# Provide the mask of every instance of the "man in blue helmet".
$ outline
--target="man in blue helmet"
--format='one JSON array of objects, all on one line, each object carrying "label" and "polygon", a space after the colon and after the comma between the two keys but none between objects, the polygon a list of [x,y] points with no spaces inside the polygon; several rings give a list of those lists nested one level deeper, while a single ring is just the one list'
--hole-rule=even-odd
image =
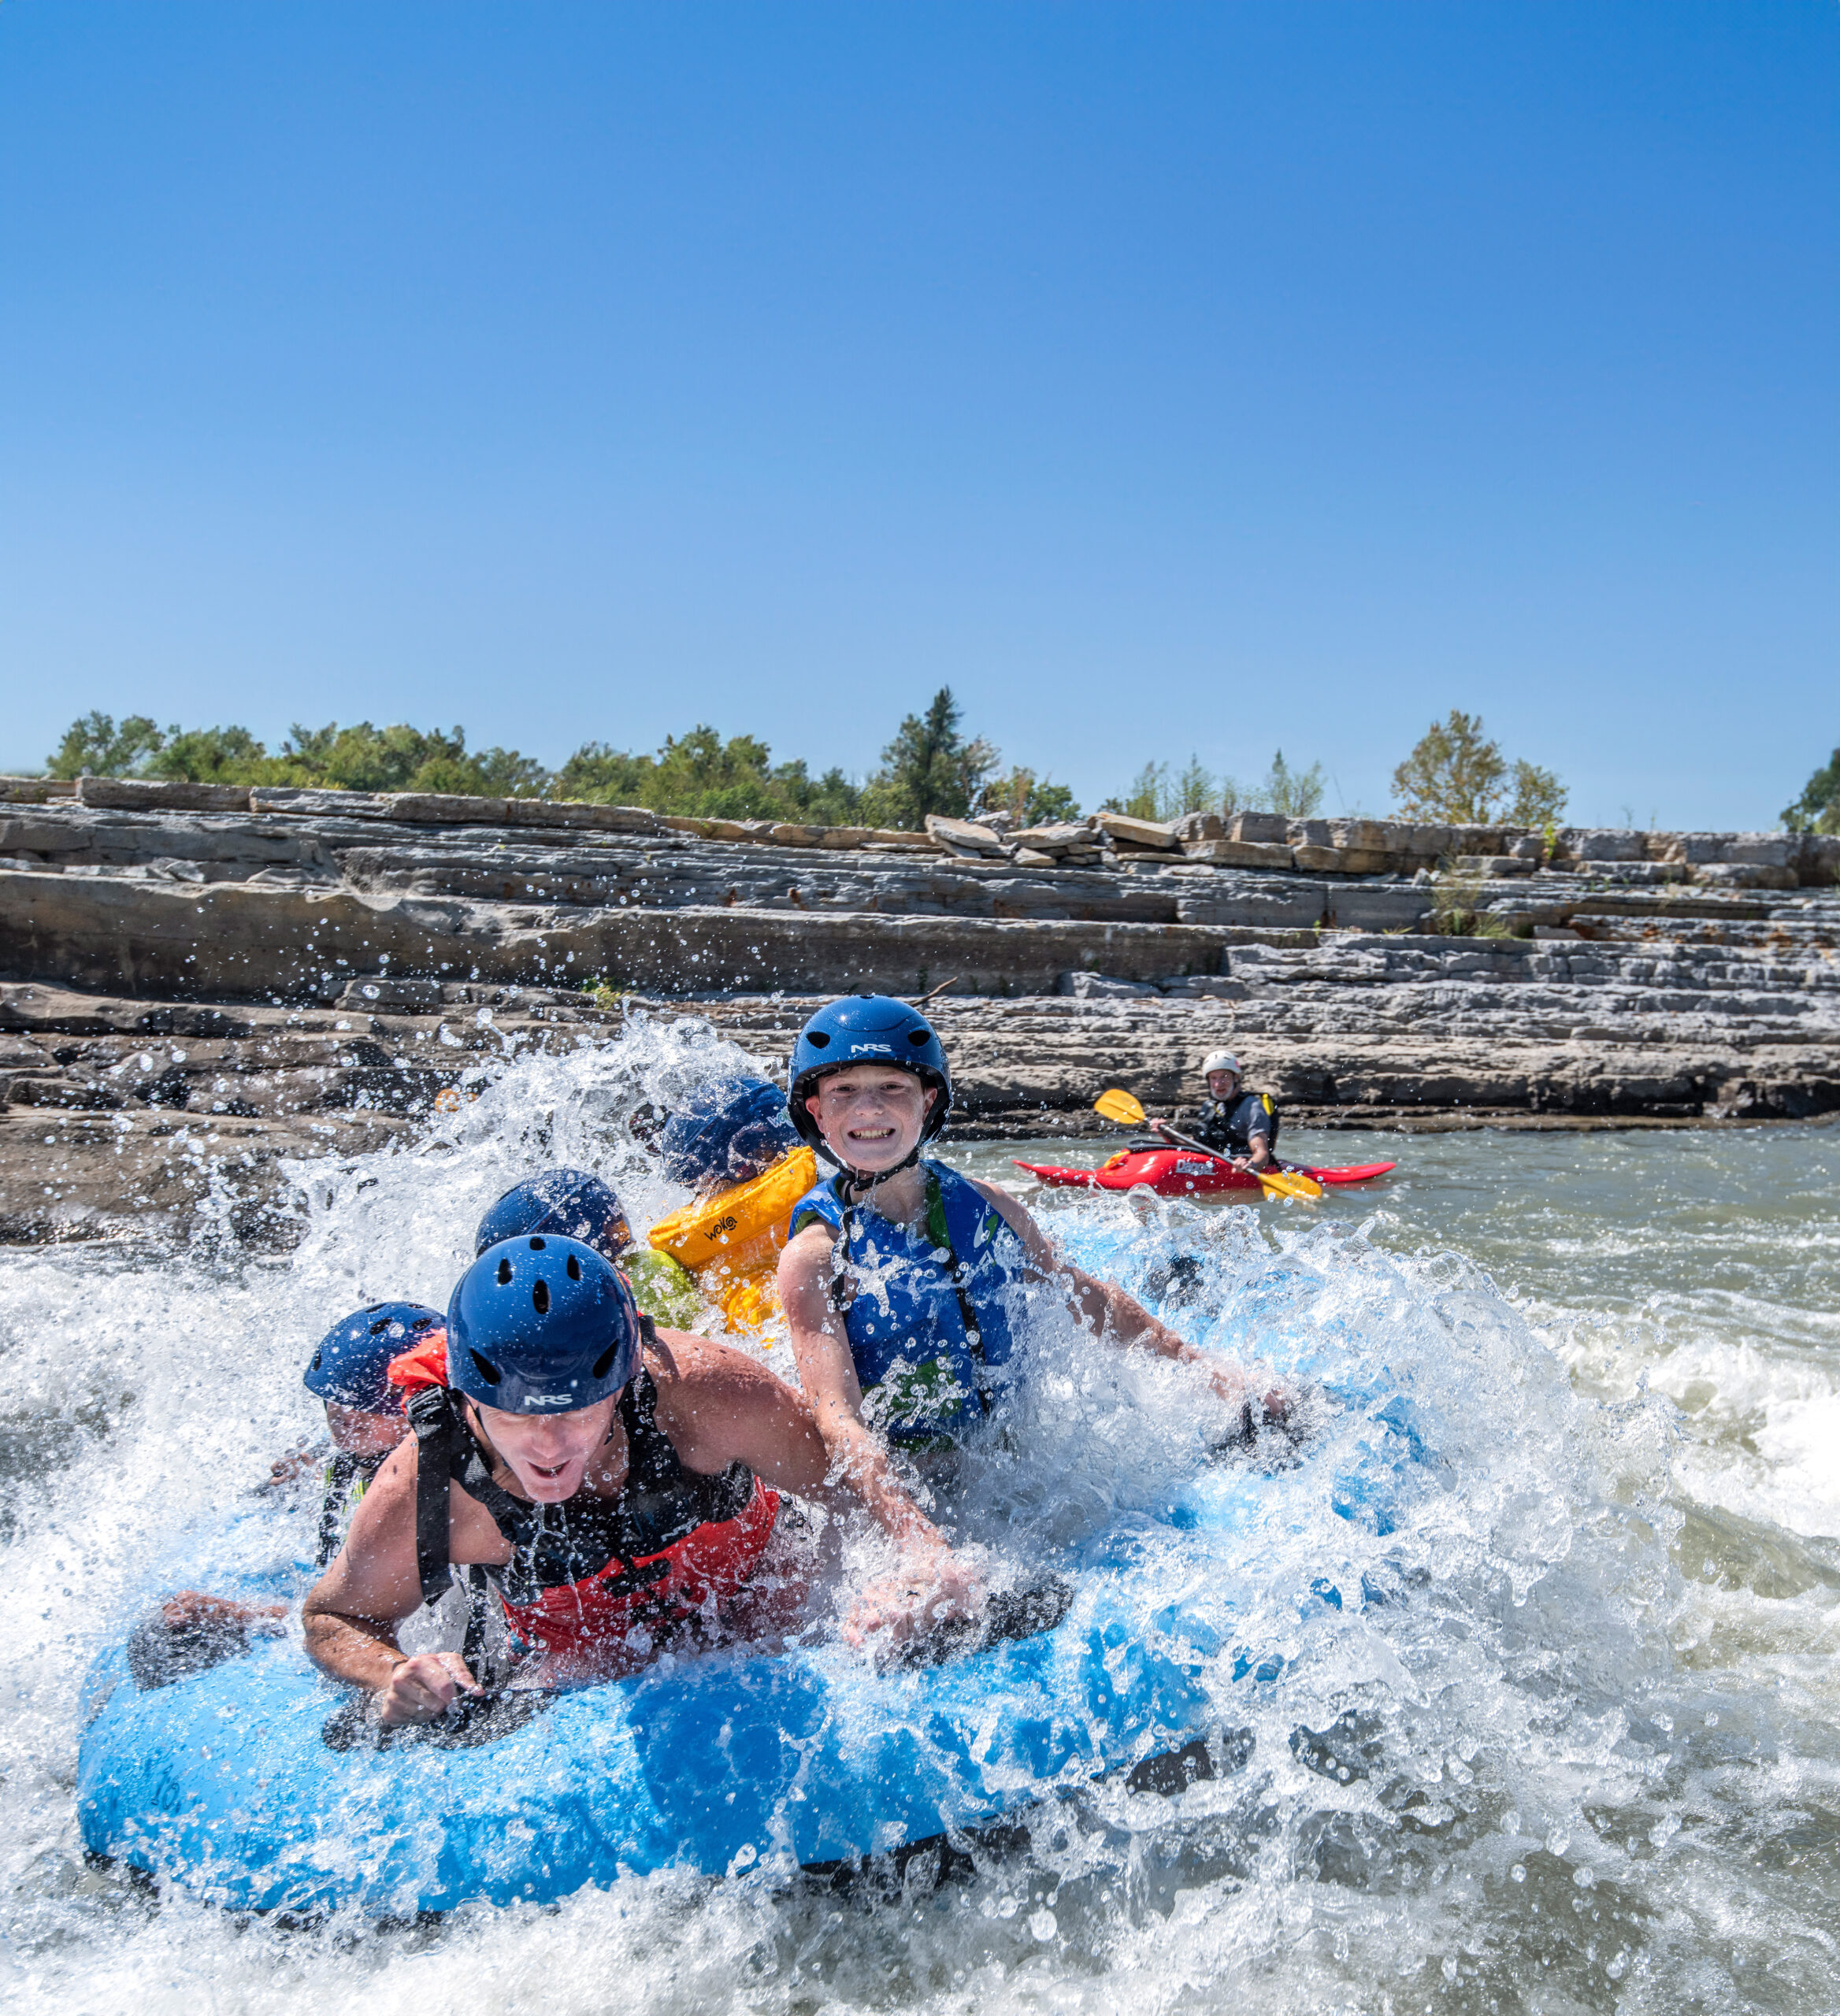
[{"label": "man in blue helmet", "polygon": [[618,1195],[608,1184],[589,1171],[557,1166],[524,1180],[505,1191],[483,1215],[475,1232],[475,1255],[504,1240],[535,1233],[569,1237],[593,1247],[616,1266],[634,1241],[630,1224]]},{"label": "man in blue helmet", "polygon": [[974,1613],[981,1600],[978,1577],[922,1512],[891,1460],[891,1447],[914,1451],[950,1447],[996,1404],[1013,1352],[1014,1288],[1054,1282],[1080,1322],[1107,1342],[1206,1366],[1214,1389],[1248,1432],[1262,1417],[1282,1418],[1290,1403],[1280,1390],[1260,1394],[1245,1369],[1189,1345],[1118,1288],[1067,1262],[1018,1202],[996,1185],[969,1180],[921,1153],[944,1125],[952,1095],[949,1069],[937,1034],[917,1009],[884,996],[835,1001],[810,1018],[792,1054],[788,1104],[794,1125],[839,1173],[813,1188],[796,1208],[777,1280],[803,1386],[835,1469],[902,1550],[901,1571],[865,1594],[845,1629],[855,1640],[884,1629],[899,1639],[923,1623]]},{"label": "man in blue helmet", "polygon": [[602,1179],[585,1170],[559,1166],[523,1180],[504,1193],[484,1214],[476,1231],[475,1254],[506,1238],[533,1234],[568,1236],[592,1247],[625,1273],[641,1311],[667,1326],[685,1327],[703,1313],[703,1299],[686,1270],[646,1247],[635,1247],[630,1222],[616,1192]]},{"label": "man in blue helmet", "polygon": [[325,1469],[316,1565],[323,1568],[339,1550],[354,1511],[373,1477],[409,1429],[400,1395],[388,1378],[389,1363],[442,1329],[442,1314],[431,1307],[406,1303],[370,1304],[345,1319],[321,1340],[302,1375],[302,1384],[324,1404],[332,1447]]},{"label": "man in blue helmet", "polygon": [[461,1279],[449,1303],[444,1351],[413,1353],[395,1372],[422,1371],[409,1408],[415,1436],[388,1460],[359,1506],[343,1550],[308,1597],[303,1613],[309,1653],[332,1677],[369,1690],[383,1722],[429,1721],[478,1683],[459,1653],[404,1654],[398,1627],[445,1592],[452,1564],[477,1564],[493,1574],[514,1643],[542,1680],[558,1684],[625,1671],[697,1629],[736,1625],[774,1530],[780,1489],[821,1493],[827,1467],[824,1447],[801,1398],[752,1358],[714,1341],[657,1329],[638,1313],[626,1281],[600,1253],[569,1237],[536,1233],[488,1246]]},{"label": "man in blue helmet", "polygon": [[[410,1303],[379,1303],[357,1310],[328,1331],[316,1347],[302,1375],[302,1384],[324,1406],[328,1443],[276,1459],[265,1489],[288,1487],[324,1455],[315,1564],[322,1569],[339,1551],[354,1510],[373,1477],[410,1429],[399,1394],[388,1377],[391,1361],[441,1330],[443,1318],[438,1310]],[[143,1684],[158,1684],[197,1671],[244,1649],[249,1633],[278,1630],[287,1606],[279,1603],[253,1603],[187,1588],[167,1599],[139,1624],[129,1643],[129,1658]]]}]

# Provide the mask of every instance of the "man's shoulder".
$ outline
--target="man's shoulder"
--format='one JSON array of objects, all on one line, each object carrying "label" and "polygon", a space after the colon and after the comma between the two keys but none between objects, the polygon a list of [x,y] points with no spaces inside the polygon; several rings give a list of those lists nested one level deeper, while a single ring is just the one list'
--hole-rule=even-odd
[{"label": "man's shoulder", "polygon": [[655,1330],[644,1353],[644,1369],[651,1375],[662,1400],[672,1395],[740,1385],[754,1385],[774,1376],[750,1354],[720,1340],[686,1332]]}]

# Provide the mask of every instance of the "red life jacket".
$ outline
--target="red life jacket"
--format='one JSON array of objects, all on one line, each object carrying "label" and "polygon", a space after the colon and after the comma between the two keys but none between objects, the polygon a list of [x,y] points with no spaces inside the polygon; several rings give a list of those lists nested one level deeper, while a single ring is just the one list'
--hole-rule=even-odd
[{"label": "red life jacket", "polygon": [[527,1645],[548,1651],[589,1652],[643,1629],[648,1636],[734,1596],[757,1567],[776,1524],[779,1498],[740,1462],[714,1477],[688,1470],[655,1419],[656,1387],[643,1368],[619,1395],[618,1406],[629,1445],[626,1484],[611,1499],[581,1492],[560,1505],[540,1505],[514,1496],[495,1481],[458,1395],[445,1386],[445,1341],[423,1343],[391,1363],[389,1377],[411,1394],[407,1409],[418,1440],[417,1557],[425,1601],[437,1601],[448,1588],[447,1486],[456,1483],[489,1513],[511,1549],[511,1562],[494,1571],[509,1625]]}]

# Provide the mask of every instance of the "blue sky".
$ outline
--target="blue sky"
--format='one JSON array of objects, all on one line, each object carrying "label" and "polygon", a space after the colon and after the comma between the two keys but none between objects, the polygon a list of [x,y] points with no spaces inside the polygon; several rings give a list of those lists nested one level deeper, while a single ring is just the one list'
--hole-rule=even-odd
[{"label": "blue sky", "polygon": [[902,714],[950,682],[974,728],[1094,803],[1154,756],[1257,775],[1276,747],[1332,775],[1328,810],[1386,808],[1390,769],[1434,714],[1478,709],[1509,751],[1558,769],[1587,822],[1766,825],[1840,738],[1840,13],[1826,4],[927,4],[158,5],[7,0],[0,28],[0,628],[9,695],[0,762],[36,764],[80,710],[245,724],[273,740],[295,719],[438,721],[555,762],[584,739],[644,748],[699,720],[861,773]]}]

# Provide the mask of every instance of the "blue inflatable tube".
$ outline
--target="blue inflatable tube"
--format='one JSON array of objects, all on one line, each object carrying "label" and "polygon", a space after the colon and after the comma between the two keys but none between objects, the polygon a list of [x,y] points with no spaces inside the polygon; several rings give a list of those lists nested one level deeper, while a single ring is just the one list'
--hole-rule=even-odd
[{"label": "blue inflatable tube", "polygon": [[[468,1899],[547,1902],[622,1874],[681,1866],[718,1875],[765,1862],[809,1866],[879,1855],[940,1833],[986,1825],[1056,1789],[1163,1757],[1230,1726],[1234,1688],[1274,1677],[1280,1661],[1233,1640],[1233,1595],[1267,1555],[1260,1536],[1282,1495],[1257,1466],[1235,1462],[1203,1470],[1177,1502],[1122,1518],[1067,1561],[1073,1601],[1054,1627],[937,1666],[879,1671],[843,1644],[665,1659],[632,1678],[555,1695],[504,1697],[466,1740],[344,1743],[351,1698],[316,1674],[295,1643],[276,1638],[204,1671],[150,1687],[137,1681],[125,1647],[105,1652],[90,1673],[77,1791],[82,1836],[91,1851],[169,1877],[232,1909],[315,1913],[352,1907],[378,1918],[447,1910]],[[1365,1408],[1360,1465],[1317,1462],[1309,1489],[1368,1536],[1389,1530],[1400,1495],[1424,1475],[1420,1435],[1396,1412]],[[1340,1584],[1319,1577],[1295,1593],[1301,1625],[1361,1604],[1363,1584],[1344,1570]],[[256,1595],[285,1585],[270,1531],[268,1574],[223,1592]]]}]

